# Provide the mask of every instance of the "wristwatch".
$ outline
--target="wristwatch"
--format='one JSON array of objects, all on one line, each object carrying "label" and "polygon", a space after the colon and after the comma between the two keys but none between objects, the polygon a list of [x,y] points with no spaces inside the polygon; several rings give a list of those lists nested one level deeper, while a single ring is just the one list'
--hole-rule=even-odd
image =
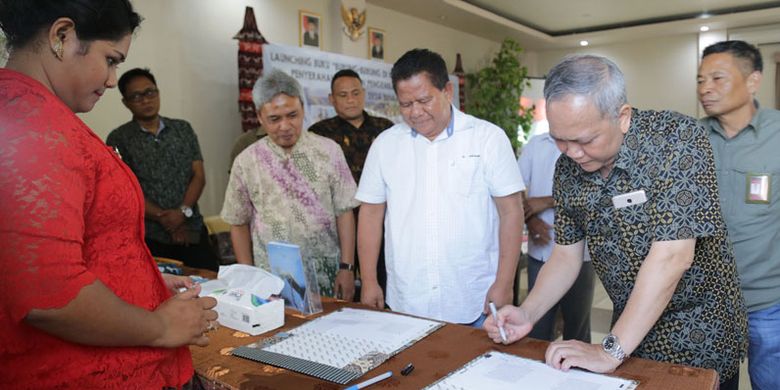
[{"label": "wristwatch", "polygon": [[191,207],[184,205],[183,205],[179,207],[181,211],[187,219],[193,216],[193,211]]},{"label": "wristwatch", "polygon": [[620,345],[618,337],[611,333],[606,335],[602,341],[602,346],[603,350],[621,362],[625,360],[626,356],[625,352]]},{"label": "wristwatch", "polygon": [[344,270],[353,271],[355,268],[354,264],[350,264],[342,262],[340,262],[339,265],[339,270]]}]

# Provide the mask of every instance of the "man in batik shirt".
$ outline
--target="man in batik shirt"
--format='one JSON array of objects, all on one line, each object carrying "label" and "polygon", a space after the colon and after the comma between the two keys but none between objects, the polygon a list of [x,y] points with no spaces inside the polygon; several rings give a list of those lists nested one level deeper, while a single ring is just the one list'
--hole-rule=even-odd
[{"label": "man in batik shirt", "polygon": [[[331,80],[331,91],[329,99],[337,115],[333,117],[319,121],[310,127],[308,131],[330,138],[341,146],[354,179],[358,184],[362,173],[368,151],[375,138],[384,130],[393,126],[393,122],[385,118],[369,115],[365,110],[365,91],[360,76],[354,71],[350,69],[343,69],[334,74]],[[382,245],[377,264],[377,276],[380,286],[384,289],[386,285],[386,272],[383,245]],[[357,208],[355,214],[357,218]]]},{"label": "man in batik shirt", "polygon": [[332,139],[341,146],[355,181],[359,182],[368,151],[373,141],[382,131],[393,126],[393,122],[385,118],[369,115],[365,110],[365,93],[360,76],[354,71],[350,69],[344,69],[337,72],[331,80],[331,93],[328,98],[335,110],[337,115],[320,121],[310,126],[309,131]]},{"label": "man in batik shirt", "polygon": [[[695,119],[670,111],[646,111],[634,109],[627,103],[623,74],[611,60],[593,55],[568,56],[548,73],[544,90],[551,136],[563,154],[557,161],[553,194],[555,205],[555,244],[529,295],[520,308],[506,306],[498,312],[498,325],[504,325],[509,343],[525,336],[534,324],[570,287],[580,270],[586,240],[595,269],[614,305],[612,328],[600,345],[571,340],[551,343],[546,353],[547,364],[559,369],[577,367],[596,372],[611,372],[630,356],[713,369],[719,372],[722,389],[737,389],[740,366],[747,349],[747,321],[734,258],[719,203],[714,159],[707,134]],[[484,325],[493,341],[502,342],[494,318],[489,318]]]},{"label": "man in batik shirt", "polygon": [[354,200],[356,186],[340,147],[333,141],[315,134],[302,131],[304,114],[299,83],[284,72],[276,70],[268,73],[257,81],[253,90],[253,98],[258,111],[258,118],[268,135],[254,143],[237,156],[231,172],[221,216],[231,226],[231,236],[238,263],[253,264],[269,271],[267,244],[271,241],[284,241],[300,246],[306,261],[313,262],[321,294],[328,296],[352,297],[354,293],[354,280],[355,222],[352,210],[359,204]]}]

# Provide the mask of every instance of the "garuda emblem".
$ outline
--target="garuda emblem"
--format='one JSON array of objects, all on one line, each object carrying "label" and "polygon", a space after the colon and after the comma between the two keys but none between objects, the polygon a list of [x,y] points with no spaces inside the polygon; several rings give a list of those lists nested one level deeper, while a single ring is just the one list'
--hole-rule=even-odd
[{"label": "garuda emblem", "polygon": [[350,8],[348,11],[342,2],[341,7],[341,16],[344,24],[343,31],[352,41],[356,41],[366,32],[363,30],[366,20],[366,10],[360,11],[356,8]]}]

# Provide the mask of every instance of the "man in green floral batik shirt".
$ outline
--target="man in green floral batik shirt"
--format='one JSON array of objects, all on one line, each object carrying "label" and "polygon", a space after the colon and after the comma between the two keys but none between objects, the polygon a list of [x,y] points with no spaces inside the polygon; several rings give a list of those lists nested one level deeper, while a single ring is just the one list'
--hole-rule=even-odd
[{"label": "man in green floral batik shirt", "polygon": [[258,110],[258,118],[268,135],[254,143],[237,156],[232,168],[221,215],[224,220],[231,225],[231,237],[237,261],[244,264],[253,264],[270,271],[268,260],[267,244],[272,241],[283,241],[299,245],[306,261],[314,264],[321,295],[350,298],[354,295],[355,218],[352,211],[358,204],[354,197],[356,186],[342,151],[336,143],[329,139],[309,132],[302,132],[304,113],[300,83],[283,72],[275,69],[258,79],[253,90],[253,99]]}]

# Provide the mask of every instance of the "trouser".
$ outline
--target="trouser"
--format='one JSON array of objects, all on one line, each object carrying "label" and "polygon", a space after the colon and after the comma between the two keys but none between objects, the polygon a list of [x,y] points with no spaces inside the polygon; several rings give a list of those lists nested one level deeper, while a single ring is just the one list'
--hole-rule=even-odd
[{"label": "trouser", "polygon": [[153,256],[169,258],[182,261],[186,266],[196,268],[206,269],[214,271],[218,271],[219,265],[219,260],[210,244],[208,237],[208,233],[204,225],[202,229],[198,244],[182,245],[162,243],[148,238],[145,241]]},{"label": "trouser", "polygon": [[481,329],[487,317],[487,315],[488,314],[482,313],[474,322],[465,324],[461,324],[464,325],[469,326],[474,328]]},{"label": "trouser", "polygon": [[739,373],[738,371],[735,375],[730,378],[721,381],[719,386],[719,390],[739,390]]},{"label": "trouser", "polygon": [[[563,340],[574,339],[589,343],[591,342],[590,325],[590,313],[593,300],[595,276],[591,262],[583,262],[578,276],[571,288],[556,305],[555,305],[537,321],[529,335],[534,338],[550,341],[554,340],[555,321],[558,308],[561,309],[564,323]],[[532,290],[539,272],[545,263],[528,255],[528,284],[529,292]]]},{"label": "trouser", "polygon": [[749,337],[748,360],[748,370],[753,390],[775,390],[780,389],[780,374],[778,370],[780,366],[780,303],[774,305],[764,309],[748,313],[748,333]]}]

